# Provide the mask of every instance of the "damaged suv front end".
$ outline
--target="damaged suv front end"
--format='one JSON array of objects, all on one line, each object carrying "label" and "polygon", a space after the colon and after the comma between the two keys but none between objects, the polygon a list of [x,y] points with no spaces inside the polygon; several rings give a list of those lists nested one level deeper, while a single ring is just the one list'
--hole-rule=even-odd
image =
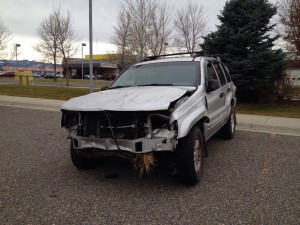
[{"label": "damaged suv front end", "polygon": [[[188,91],[183,89],[168,87],[127,87],[122,89],[115,89],[99,92],[94,94],[73,99],[63,105],[61,126],[67,129],[75,149],[81,150],[93,148],[95,149],[113,151],[127,151],[133,153],[145,153],[155,151],[171,151],[176,148],[177,140],[177,128],[175,122],[170,125],[171,111],[174,110],[172,106],[179,99],[187,95]],[[87,101],[89,104],[82,104]],[[146,94],[149,98],[144,98]]]},{"label": "damaged suv front end", "polygon": [[71,99],[62,106],[62,115],[61,126],[67,129],[74,149],[84,154],[84,150],[97,149],[103,153],[103,151],[125,151],[136,154],[158,151],[173,151],[176,147],[177,143],[178,127],[177,121],[172,116],[173,112],[193,94],[200,82],[199,71],[199,62],[172,61],[152,64],[147,63],[143,63],[135,65],[123,72],[107,90]]},{"label": "damaged suv front end", "polygon": [[176,142],[175,136],[177,132],[168,126],[168,116],[167,112],[116,112],[112,111],[92,112],[79,112],[71,113],[67,111],[63,111],[63,117],[62,126],[69,129],[70,138],[73,140],[74,149],[80,149],[93,148],[112,151],[117,150],[128,151],[134,153],[144,153],[152,151],[172,150]]}]

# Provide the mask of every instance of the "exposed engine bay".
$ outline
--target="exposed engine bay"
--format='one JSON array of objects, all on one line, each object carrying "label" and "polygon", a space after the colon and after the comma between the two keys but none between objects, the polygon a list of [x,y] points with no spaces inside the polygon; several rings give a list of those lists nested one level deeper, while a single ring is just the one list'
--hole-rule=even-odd
[{"label": "exposed engine bay", "polygon": [[62,110],[62,115],[61,126],[68,129],[70,138],[74,141],[74,148],[76,149],[95,148],[105,150],[119,150],[128,151],[134,153],[144,153],[154,151],[171,151],[175,148],[177,143],[176,136],[177,132],[176,131],[175,125],[169,125],[169,111],[139,112],[123,112],[109,111],[87,112],[78,112]]}]

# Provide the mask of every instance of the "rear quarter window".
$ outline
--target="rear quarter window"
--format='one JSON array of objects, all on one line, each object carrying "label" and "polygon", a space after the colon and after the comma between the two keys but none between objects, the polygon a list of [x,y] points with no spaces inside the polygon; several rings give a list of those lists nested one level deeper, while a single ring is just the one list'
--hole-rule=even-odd
[{"label": "rear quarter window", "polygon": [[223,70],[220,65],[219,63],[214,63],[214,66],[217,72],[220,82],[222,86],[226,84],[226,80]]},{"label": "rear quarter window", "polygon": [[228,70],[226,66],[222,64],[220,64],[222,67],[223,71],[224,71],[227,82],[231,82],[232,80]]}]

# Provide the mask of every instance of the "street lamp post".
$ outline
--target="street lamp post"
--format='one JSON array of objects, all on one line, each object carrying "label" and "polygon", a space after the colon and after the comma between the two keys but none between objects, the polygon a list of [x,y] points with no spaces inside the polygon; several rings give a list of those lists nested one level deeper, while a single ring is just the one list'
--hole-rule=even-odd
[{"label": "street lamp post", "polygon": [[83,78],[83,47],[87,45],[84,43],[82,43],[82,80]]},{"label": "street lamp post", "polygon": [[164,43],[164,56],[166,53],[166,47],[167,47],[169,43],[165,42]]},{"label": "street lamp post", "polygon": [[15,45],[16,51],[16,62],[17,60],[17,48],[21,46],[21,44],[17,44]]},{"label": "street lamp post", "polygon": [[89,39],[90,55],[89,68],[90,74],[90,93],[93,93],[93,38],[92,20],[92,0],[89,0]]}]

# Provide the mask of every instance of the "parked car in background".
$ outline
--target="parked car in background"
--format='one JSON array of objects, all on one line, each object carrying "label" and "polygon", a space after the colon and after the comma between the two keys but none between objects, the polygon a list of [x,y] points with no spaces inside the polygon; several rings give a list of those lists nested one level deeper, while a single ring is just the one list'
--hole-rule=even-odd
[{"label": "parked car in background", "polygon": [[[90,79],[90,75],[88,74],[89,75],[84,75],[84,79]],[[92,78],[95,79],[95,77],[96,76],[92,75]]]},{"label": "parked car in background", "polygon": [[50,73],[48,72],[44,74],[44,78],[47,79],[55,78],[54,77],[54,73]]},{"label": "parked car in background", "polygon": [[[52,79],[50,78],[54,79],[54,75],[55,75],[54,73],[46,73],[44,76],[44,78],[48,79]],[[64,78],[63,74],[56,74],[56,77],[57,78]]]},{"label": "parked car in background", "polygon": [[64,78],[64,75],[61,73],[59,73],[55,76],[58,78]]},{"label": "parked car in background", "polygon": [[42,76],[43,75],[39,72],[32,72],[33,77],[36,78],[41,78]]},{"label": "parked car in background", "polygon": [[106,74],[108,75],[104,75],[104,79],[108,80],[112,80],[111,81],[115,79],[116,77],[116,75],[112,74]]},{"label": "parked car in background", "polygon": [[104,76],[102,75],[97,75],[97,79],[103,79]]},{"label": "parked car in background", "polygon": [[3,77],[15,77],[15,72],[13,71],[4,71],[2,72],[1,72],[0,76]]},{"label": "parked car in background", "polygon": [[69,76],[71,77],[69,78],[74,79],[82,79],[82,76],[77,74],[73,74]]}]

